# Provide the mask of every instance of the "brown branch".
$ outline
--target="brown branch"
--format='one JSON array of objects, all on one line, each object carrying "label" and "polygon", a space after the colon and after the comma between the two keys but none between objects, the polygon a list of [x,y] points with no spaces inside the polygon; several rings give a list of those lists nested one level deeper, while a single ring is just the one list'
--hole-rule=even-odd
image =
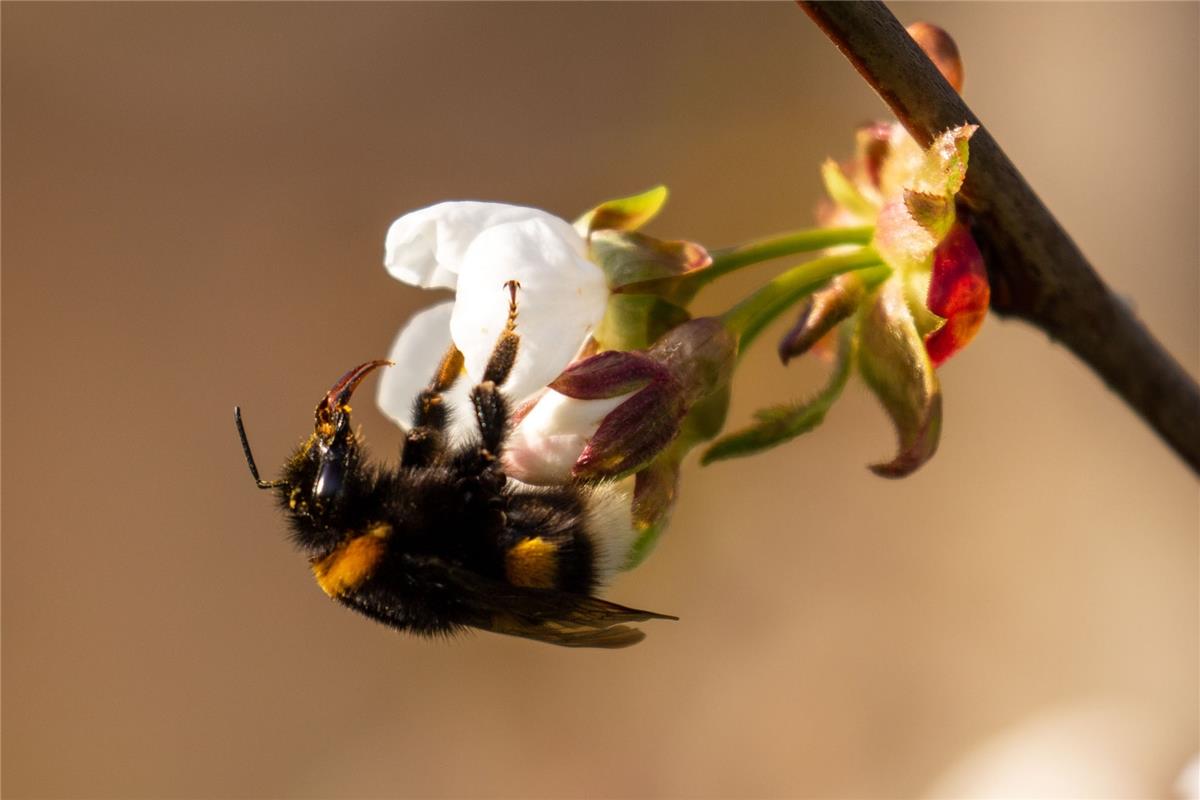
[{"label": "brown branch", "polygon": [[[970,166],[961,199],[988,265],[994,311],[1022,318],[1067,346],[1155,429],[1180,456],[1200,475],[1200,388],[1123,303],[1106,286],[1071,239],[1040,200],[984,126],[971,139]],[[966,122],[980,122],[882,2],[798,2],[804,10],[852,63],[914,137],[926,147],[938,132]]]}]

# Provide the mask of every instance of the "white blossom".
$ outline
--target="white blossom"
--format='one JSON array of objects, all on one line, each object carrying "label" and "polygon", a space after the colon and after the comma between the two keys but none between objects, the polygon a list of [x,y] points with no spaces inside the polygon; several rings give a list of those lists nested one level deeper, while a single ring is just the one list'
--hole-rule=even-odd
[{"label": "white blossom", "polygon": [[464,354],[465,372],[445,398],[452,415],[451,435],[461,439],[475,430],[467,393],[482,378],[488,359],[509,316],[509,281],[519,282],[517,332],[521,340],[514,368],[503,388],[514,409],[529,409],[509,439],[505,463],[513,477],[535,483],[560,483],[569,480],[571,467],[602,418],[622,400],[574,401],[545,389],[579,354],[603,316],[609,295],[603,270],[587,259],[587,242],[567,221],[533,208],[482,202],[445,202],[404,215],[390,226],[385,243],[385,268],[397,279],[418,287],[455,289],[455,299],[437,304],[413,317],[397,336],[389,357],[397,365],[384,373],[379,384],[378,403],[385,414],[407,429],[414,398],[428,383],[451,342]]}]

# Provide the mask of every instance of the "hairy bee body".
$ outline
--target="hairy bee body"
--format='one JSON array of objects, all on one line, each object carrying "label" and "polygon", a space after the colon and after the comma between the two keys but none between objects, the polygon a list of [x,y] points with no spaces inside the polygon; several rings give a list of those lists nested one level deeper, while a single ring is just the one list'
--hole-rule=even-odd
[{"label": "hairy bee body", "polygon": [[627,560],[634,538],[629,495],[612,484],[571,484],[536,488],[508,480],[500,460],[509,425],[508,403],[500,390],[516,355],[514,287],[509,326],[499,339],[483,380],[471,391],[471,406],[479,429],[477,438],[452,448],[445,446],[448,416],[442,395],[462,374],[462,355],[451,347],[427,389],[418,396],[398,466],[387,469],[367,465],[364,449],[350,423],[349,396],[368,373],[389,362],[375,361],[358,366],[340,379],[317,406],[315,430],[284,465],[280,480],[260,480],[237,411],[236,418],[247,461],[259,487],[275,491],[289,524],[293,541],[309,555],[312,572],[322,590],[336,601],[392,628],[423,635],[442,636],[470,627],[576,647],[623,647],[640,641],[645,634],[625,623],[673,617],[625,607],[591,596]]},{"label": "hairy bee body", "polygon": [[[466,627],[494,629],[497,609],[467,601],[462,584],[486,587],[495,595],[499,586],[588,596],[598,589],[627,556],[632,530],[620,493],[610,486],[506,487],[499,494],[481,494],[450,466],[436,465],[350,476],[346,484],[357,487],[343,503],[334,525],[317,524],[311,516],[296,512],[294,500],[280,493],[296,543],[310,552],[311,567],[319,585],[332,598],[382,623],[419,634],[450,635]],[[292,461],[295,479],[304,470],[303,450]]]}]

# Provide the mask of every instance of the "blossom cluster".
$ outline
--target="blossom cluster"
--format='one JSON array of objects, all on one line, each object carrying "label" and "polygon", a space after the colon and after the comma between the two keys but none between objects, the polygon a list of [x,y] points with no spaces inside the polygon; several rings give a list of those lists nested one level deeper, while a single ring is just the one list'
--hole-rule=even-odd
[{"label": "blossom cluster", "polygon": [[956,217],[955,198],[966,176],[969,140],[977,126],[965,125],[945,131],[924,151],[899,125],[880,123],[859,130],[855,157],[846,168],[829,159],[821,170],[830,202],[818,212],[823,225],[873,225],[871,246],[886,269],[846,272],[811,294],[801,306],[797,322],[779,344],[780,355],[785,364],[839,330],[835,369],[827,387],[811,399],[760,410],[755,424],[722,438],[705,453],[705,462],[757,452],[814,429],[839,395],[851,373],[859,373],[884,406],[896,428],[900,446],[895,457],[871,468],[882,477],[902,477],[913,472],[935,454],[941,429],[941,395],[935,369],[974,338],[986,314],[990,292],[982,256],[966,225]]},{"label": "blossom cluster", "polygon": [[[509,287],[518,286],[516,328],[521,341],[510,376],[502,388],[516,412],[502,457],[508,477],[529,484],[553,485],[576,481],[611,482],[627,493],[638,538],[626,567],[640,562],[665,526],[676,496],[680,464],[691,449],[708,441],[703,463],[750,454],[778,445],[817,427],[852,375],[857,373],[880,400],[898,432],[898,454],[871,469],[885,477],[906,476],[933,457],[940,436],[942,404],[936,369],[974,337],[986,314],[990,294],[982,256],[955,204],[967,174],[972,124],[951,128],[923,149],[898,123],[875,123],[857,131],[854,157],[845,165],[828,160],[820,170],[829,199],[817,214],[822,227],[713,252],[693,242],[659,240],[641,232],[667,199],[664,187],[598,205],[571,223],[539,209],[498,203],[446,202],[403,215],[387,231],[384,265],[397,280],[426,289],[451,289],[455,295],[415,315],[396,339],[389,358],[402,367],[387,372],[379,385],[379,407],[404,427],[415,399],[451,345],[462,353],[464,375],[447,394],[452,437],[469,437],[473,424],[466,395],[484,376],[494,345],[512,320]],[[776,316],[798,306],[798,319],[778,345],[783,362],[836,340],[835,368],[826,387],[808,400],[763,409],[751,425],[721,436],[736,358]],[[750,263],[802,252],[817,253],[817,258],[791,268],[721,316],[693,319],[687,307],[698,290],[728,272]],[[961,87],[961,64],[947,36],[923,29],[913,32],[953,82]]]},{"label": "blossom cluster", "polygon": [[664,524],[672,505],[681,457],[696,437],[711,438],[723,423],[725,399],[721,392],[731,373],[737,344],[727,330],[715,320],[691,320],[685,309],[667,299],[682,279],[712,264],[708,252],[694,243],[657,240],[637,232],[663,205],[667,191],[660,186],[642,194],[599,205],[572,224],[539,209],[497,203],[445,202],[405,215],[392,224],[385,243],[385,266],[393,276],[416,287],[454,289],[455,297],[436,304],[413,317],[396,338],[388,359],[402,366],[383,375],[377,398],[381,409],[401,426],[407,426],[414,400],[451,344],[463,354],[465,379],[456,382],[444,400],[451,411],[451,435],[463,439],[473,430],[466,393],[483,377],[492,349],[508,321],[508,285],[519,286],[517,331],[521,341],[513,369],[503,388],[515,410],[515,425],[502,452],[506,473],[512,479],[536,485],[633,477],[629,490],[635,524],[644,538],[634,553],[640,559]]}]

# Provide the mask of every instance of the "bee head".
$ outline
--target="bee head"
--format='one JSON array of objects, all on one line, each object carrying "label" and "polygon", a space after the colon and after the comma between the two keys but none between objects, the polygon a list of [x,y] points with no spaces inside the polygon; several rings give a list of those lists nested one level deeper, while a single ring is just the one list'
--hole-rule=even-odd
[{"label": "bee head", "polygon": [[[391,365],[390,361],[376,360],[359,365],[346,373],[334,384],[316,406],[313,432],[284,466],[282,479],[264,482],[260,477],[249,446],[241,419],[240,409],[235,408],[235,419],[249,468],[259,488],[279,490],[281,500],[290,513],[308,522],[302,527],[315,533],[336,525],[339,509],[353,489],[353,476],[358,475],[359,444],[351,423],[350,397],[367,375],[380,366]],[[300,543],[319,546],[318,541]]]},{"label": "bee head", "polygon": [[365,377],[376,368],[392,364],[384,359],[360,364],[341,377],[326,394],[316,407],[314,433],[307,445],[306,461],[316,467],[311,473],[310,503],[318,511],[326,509],[337,503],[345,493],[347,479],[357,465],[359,453],[357,439],[351,423],[351,409],[349,402],[352,394]]}]

